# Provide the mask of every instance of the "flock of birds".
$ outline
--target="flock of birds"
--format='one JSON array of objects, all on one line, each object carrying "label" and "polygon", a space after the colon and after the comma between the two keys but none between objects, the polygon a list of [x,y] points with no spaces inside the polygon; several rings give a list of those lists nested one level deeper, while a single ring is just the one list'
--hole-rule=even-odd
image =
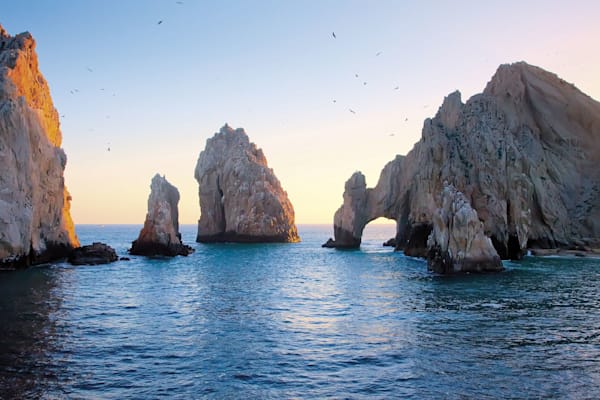
[{"label": "flock of birds", "polygon": [[[331,35],[333,39],[337,39],[337,36],[334,30]],[[353,114],[356,114],[356,111],[351,108],[348,108],[348,111]],[[374,56],[378,57],[383,53],[382,51],[378,51]],[[359,78],[359,74],[355,72],[355,78],[357,79]],[[363,81],[362,83],[364,87],[365,86],[367,85],[367,81]],[[395,85],[394,90],[399,90],[400,86],[396,86]],[[337,103],[337,99],[333,99],[333,103]],[[396,134],[392,133],[388,135],[391,136],[396,136],[394,135]],[[408,118],[405,118],[405,122],[408,122]],[[426,104],[424,107],[428,107]]]},{"label": "flock of birds", "polygon": [[[69,91],[73,95],[79,93],[79,89],[75,88]],[[347,108],[349,112],[356,115],[357,114],[355,110],[351,108]],[[94,71],[91,67],[87,66],[86,69],[88,72],[93,73]],[[106,149],[107,153],[111,151],[110,143],[108,143]],[[384,52],[379,51],[374,54],[377,58]],[[335,32],[332,32],[332,38],[337,40],[337,36]],[[176,1],[175,3],[178,5],[182,5],[185,3],[182,1]],[[157,20],[157,25],[163,24],[164,20]],[[367,81],[362,81],[363,86],[367,86]],[[355,73],[355,78],[357,79],[360,77],[358,73]],[[395,86],[393,90],[399,90],[400,86]],[[333,99],[333,103],[337,103],[337,99]],[[64,118],[66,114],[62,114],[60,118]],[[105,91],[105,88],[100,88],[100,91]],[[396,136],[392,132],[389,136]],[[111,115],[106,115],[107,120]],[[405,122],[408,122],[408,118],[405,118]],[[112,96],[116,96],[116,93],[113,93]],[[423,106],[427,108],[427,105]]]}]

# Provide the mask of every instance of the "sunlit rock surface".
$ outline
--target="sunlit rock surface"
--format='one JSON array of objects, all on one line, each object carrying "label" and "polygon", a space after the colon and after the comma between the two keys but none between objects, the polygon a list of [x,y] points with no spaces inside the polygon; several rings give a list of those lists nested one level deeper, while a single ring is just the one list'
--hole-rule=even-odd
[{"label": "sunlit rock surface", "polygon": [[205,148],[200,154],[195,171],[195,177],[199,184],[199,191],[201,214],[198,227],[197,242],[295,242],[300,241],[294,221],[294,208],[272,169],[268,167],[266,159],[261,149],[251,142],[243,129],[233,129],[226,124],[219,132],[207,140]]},{"label": "sunlit rock surface", "polygon": [[143,228],[140,232],[138,239],[133,242],[129,253],[136,255],[155,256],[172,256],[181,255],[186,256],[194,251],[191,247],[182,244],[179,231],[178,214],[178,204],[180,197],[178,190],[164,178],[157,174],[153,178],[151,184],[151,192],[148,201],[148,210]]},{"label": "sunlit rock surface", "polygon": [[0,260],[0,266],[22,266],[39,263],[67,256],[71,249],[79,246],[70,214],[70,196],[64,184],[63,172],[67,161],[66,155],[60,147],[62,139],[57,112],[54,107],[46,81],[39,70],[34,38],[27,32],[12,37],[0,26],[0,172]]},{"label": "sunlit rock surface", "polygon": [[465,196],[451,185],[446,184],[441,194],[440,207],[434,212],[432,221],[433,226],[427,242],[428,252],[427,256],[429,269],[434,272],[443,274],[465,272],[493,272],[502,270],[503,266],[490,238],[485,235],[483,224]]},{"label": "sunlit rock surface", "polygon": [[[374,219],[382,216],[397,220],[396,246],[408,255],[425,257],[427,253],[427,239],[431,233],[433,216],[437,209],[435,198],[443,189],[443,182],[447,181],[461,191],[477,213],[501,258],[520,258],[528,248],[577,248],[598,247],[600,235],[600,171],[597,167],[600,156],[600,104],[557,76],[540,68],[521,62],[500,66],[483,92],[462,103],[459,91],[448,95],[434,118],[425,120],[421,139],[406,156],[398,156],[383,169],[377,187],[366,190],[365,211],[353,211],[354,197],[344,198],[344,204],[334,217],[335,238],[332,242],[340,246],[358,242],[364,225]],[[362,201],[364,195],[360,190],[357,199]]]}]

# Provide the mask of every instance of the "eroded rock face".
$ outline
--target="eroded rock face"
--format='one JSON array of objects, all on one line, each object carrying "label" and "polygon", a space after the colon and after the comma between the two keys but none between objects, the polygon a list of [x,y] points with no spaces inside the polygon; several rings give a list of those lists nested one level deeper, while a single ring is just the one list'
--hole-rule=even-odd
[{"label": "eroded rock face", "polygon": [[433,227],[427,242],[428,252],[427,256],[429,269],[434,272],[443,274],[465,272],[493,272],[502,270],[503,266],[490,238],[485,235],[483,224],[465,196],[451,185],[446,184],[441,195],[441,205],[433,215],[432,223]]},{"label": "eroded rock face", "polygon": [[156,174],[153,178],[151,184],[151,192],[148,201],[148,211],[144,225],[137,239],[132,244],[130,253],[135,255],[156,256],[172,256],[181,255],[186,256],[194,251],[191,247],[182,244],[178,221],[178,204],[180,197],[177,188],[169,183],[166,178]]},{"label": "eroded rock face", "polygon": [[0,172],[0,260],[0,265],[24,266],[66,257],[72,249],[79,246],[70,214],[70,196],[64,184],[63,172],[66,164],[66,155],[60,147],[62,139],[57,112],[54,107],[46,81],[39,70],[34,38],[27,32],[12,37],[0,26]]},{"label": "eroded rock face", "polygon": [[[484,229],[502,258],[521,258],[529,245],[541,248],[577,248],[583,246],[598,247],[600,235],[600,171],[596,166],[600,157],[600,104],[553,74],[523,62],[500,66],[483,92],[462,103],[459,91],[447,96],[435,117],[424,122],[421,139],[405,157],[399,156],[385,167],[375,188],[366,197],[367,218],[353,218],[336,213],[334,224],[349,232],[360,232],[368,221],[383,216],[397,220],[397,249],[403,249],[408,255],[427,256],[427,243],[436,210],[435,196],[443,190],[443,182],[448,181],[464,194],[484,224]],[[343,242],[345,238],[336,236],[335,241]]]},{"label": "eroded rock face", "polygon": [[201,214],[199,222],[197,242],[295,242],[300,241],[294,221],[294,209],[273,170],[268,167],[266,159],[261,149],[251,142],[243,129],[233,129],[226,124],[220,131],[207,141],[205,149],[200,154],[195,171],[195,177],[199,184],[199,191]]}]

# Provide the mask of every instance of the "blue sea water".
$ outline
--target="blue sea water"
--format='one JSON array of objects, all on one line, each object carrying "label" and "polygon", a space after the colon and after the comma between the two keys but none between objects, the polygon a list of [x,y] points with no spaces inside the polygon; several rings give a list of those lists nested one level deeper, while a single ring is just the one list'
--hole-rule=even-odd
[{"label": "blue sea water", "polygon": [[[360,251],[338,251],[319,247],[330,235],[330,227],[299,226],[302,243],[253,245],[233,244],[195,244],[195,226],[182,226],[183,240],[197,250],[192,256],[169,259],[132,258],[109,265],[76,267],[60,264],[0,274],[0,398],[82,398],[123,399],[180,398],[281,399],[294,398],[385,399],[600,398],[600,260],[576,258],[526,258],[523,262],[505,263],[506,271],[498,274],[445,277],[428,274],[425,262],[382,247],[381,243],[393,235],[393,226],[369,226]],[[140,226],[77,226],[81,242],[104,241],[124,255]]]}]

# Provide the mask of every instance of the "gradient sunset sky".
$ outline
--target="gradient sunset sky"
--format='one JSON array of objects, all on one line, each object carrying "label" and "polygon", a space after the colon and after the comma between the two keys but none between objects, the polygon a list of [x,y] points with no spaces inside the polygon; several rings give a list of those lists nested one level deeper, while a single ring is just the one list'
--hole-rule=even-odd
[{"label": "gradient sunset sky", "polygon": [[0,22],[11,35],[26,31],[33,33],[42,70],[61,118],[63,146],[67,154],[66,183],[72,195],[72,213],[75,223],[144,223],[151,177],[158,171],[180,190],[180,223],[196,223],[199,217],[198,186],[192,174],[205,141],[227,123],[235,128],[242,127],[263,151],[294,205],[297,223],[331,223],[334,211],[341,205],[344,183],[356,169],[365,173],[369,187],[375,185],[381,168],[397,154],[406,154],[420,137],[423,120],[434,115],[446,94],[459,89],[465,102],[471,95],[481,92],[499,65],[522,60],[554,72],[595,99],[600,99],[600,1],[292,1],[42,0],[5,2],[1,7]]}]

